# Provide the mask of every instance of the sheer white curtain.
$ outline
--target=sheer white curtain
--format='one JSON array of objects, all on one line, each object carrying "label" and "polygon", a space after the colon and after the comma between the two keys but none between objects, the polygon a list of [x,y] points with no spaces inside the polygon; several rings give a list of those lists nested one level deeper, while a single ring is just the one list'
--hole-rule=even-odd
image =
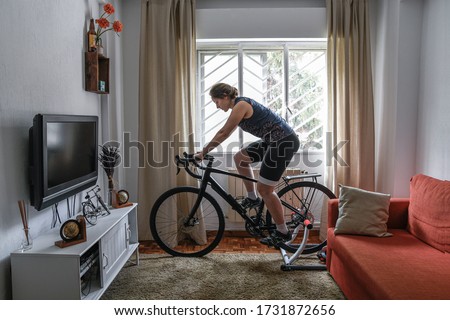
[{"label": "sheer white curtain", "polygon": [[173,160],[175,155],[185,151],[194,152],[193,122],[195,107],[196,43],[195,32],[195,0],[141,0],[140,72],[139,79],[139,140],[145,149],[141,163],[146,164],[139,168],[138,187],[139,207],[138,211],[139,233],[141,239],[151,239],[149,227],[149,215],[153,204],[159,195],[178,184],[187,186],[188,182],[185,174],[176,175],[176,167]]}]

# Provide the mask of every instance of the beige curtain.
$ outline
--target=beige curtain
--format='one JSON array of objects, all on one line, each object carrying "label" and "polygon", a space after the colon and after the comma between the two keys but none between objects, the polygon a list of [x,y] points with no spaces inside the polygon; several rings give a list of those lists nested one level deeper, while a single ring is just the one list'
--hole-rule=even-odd
[{"label": "beige curtain", "polygon": [[374,118],[369,23],[369,5],[367,0],[327,0],[327,14],[328,36],[327,53],[328,57],[328,132],[331,132],[327,150],[332,150],[331,154],[327,154],[327,175],[326,180],[329,187],[338,195],[338,183],[370,190],[374,190],[374,170],[375,166],[374,143]]},{"label": "beige curtain", "polygon": [[195,105],[196,43],[195,32],[195,0],[141,0],[141,21],[139,95],[139,140],[142,145],[139,162],[138,195],[139,206],[138,211],[139,235],[141,240],[151,239],[149,224],[149,217],[151,209],[157,197],[165,191],[177,185],[185,185],[189,183],[185,174],[176,175],[176,167],[173,161],[175,155],[184,152],[194,152],[194,129],[193,124]]},{"label": "beige curtain", "polygon": [[328,128],[332,135],[332,141],[331,145],[337,154],[331,154],[331,173],[328,177],[329,184],[335,193],[339,183],[371,190],[374,190],[374,120],[370,42],[368,4],[368,0],[327,0],[328,46],[328,89],[329,109]]}]

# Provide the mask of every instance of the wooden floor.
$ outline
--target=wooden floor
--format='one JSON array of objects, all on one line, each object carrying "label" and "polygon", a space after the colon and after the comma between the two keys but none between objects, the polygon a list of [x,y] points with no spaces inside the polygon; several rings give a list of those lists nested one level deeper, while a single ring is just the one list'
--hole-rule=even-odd
[{"label": "wooden floor", "polygon": [[[270,248],[260,243],[258,239],[248,236],[247,232],[231,231],[226,231],[222,240],[213,252],[218,253],[275,253],[280,251],[273,248]],[[160,253],[164,253],[154,241],[140,241],[139,252],[147,254]],[[313,230],[310,234],[310,239],[309,243],[320,243],[318,233]]]}]

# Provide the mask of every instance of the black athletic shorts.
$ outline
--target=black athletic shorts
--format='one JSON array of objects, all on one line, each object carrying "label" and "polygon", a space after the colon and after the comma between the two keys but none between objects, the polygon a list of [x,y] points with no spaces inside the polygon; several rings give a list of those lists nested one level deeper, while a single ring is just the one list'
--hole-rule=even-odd
[{"label": "black athletic shorts", "polygon": [[300,147],[300,143],[297,135],[294,133],[278,141],[269,144],[261,140],[252,143],[245,148],[253,163],[258,162],[262,162],[260,170],[260,178],[257,180],[266,185],[275,186],[278,182],[294,155]]}]

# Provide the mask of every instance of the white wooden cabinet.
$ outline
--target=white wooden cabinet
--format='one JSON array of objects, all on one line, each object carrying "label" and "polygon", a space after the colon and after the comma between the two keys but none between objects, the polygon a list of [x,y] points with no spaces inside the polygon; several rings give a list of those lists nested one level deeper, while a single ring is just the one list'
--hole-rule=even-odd
[{"label": "white wooden cabinet", "polygon": [[54,245],[55,241],[60,240],[58,227],[34,239],[32,249],[24,252],[16,251],[11,254],[12,289],[13,299],[45,299],[49,300],[62,299],[99,299],[117,275],[123,266],[134,253],[136,262],[139,263],[137,220],[137,204],[119,209],[112,209],[110,215],[99,218],[96,226],[87,226],[87,241],[82,243],[64,248],[60,248]]}]

